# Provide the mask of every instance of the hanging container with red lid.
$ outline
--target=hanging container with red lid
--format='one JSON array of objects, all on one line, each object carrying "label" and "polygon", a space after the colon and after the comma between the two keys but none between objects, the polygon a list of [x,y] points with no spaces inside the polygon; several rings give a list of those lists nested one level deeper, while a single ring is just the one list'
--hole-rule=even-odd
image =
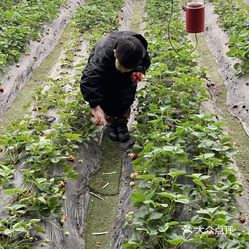
[{"label": "hanging container with red lid", "polygon": [[200,33],[204,31],[205,27],[205,7],[204,2],[198,1],[194,1],[187,3],[186,7],[184,7],[184,9],[186,13],[186,31],[189,33]]}]

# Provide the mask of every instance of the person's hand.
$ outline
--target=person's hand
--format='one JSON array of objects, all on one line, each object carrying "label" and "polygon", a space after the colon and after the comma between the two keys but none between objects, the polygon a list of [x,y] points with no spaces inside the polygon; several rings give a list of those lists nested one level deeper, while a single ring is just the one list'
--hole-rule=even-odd
[{"label": "person's hand", "polygon": [[93,108],[91,113],[93,117],[93,122],[96,124],[94,125],[101,126],[103,125],[103,126],[107,125],[107,121],[105,120],[105,116],[103,111],[100,106],[96,106],[98,107]]},{"label": "person's hand", "polygon": [[140,72],[133,72],[131,76],[131,79],[136,83],[137,83],[143,79],[144,78],[144,74]]}]

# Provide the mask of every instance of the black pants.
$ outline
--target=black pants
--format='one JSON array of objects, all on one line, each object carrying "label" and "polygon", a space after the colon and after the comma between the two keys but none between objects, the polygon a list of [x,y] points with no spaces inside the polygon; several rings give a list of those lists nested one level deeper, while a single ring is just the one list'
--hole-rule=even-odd
[{"label": "black pants", "polygon": [[128,108],[127,111],[126,110],[123,114],[115,116],[109,115],[105,113],[105,117],[106,121],[110,124],[121,123],[127,123],[131,112],[131,108]]}]

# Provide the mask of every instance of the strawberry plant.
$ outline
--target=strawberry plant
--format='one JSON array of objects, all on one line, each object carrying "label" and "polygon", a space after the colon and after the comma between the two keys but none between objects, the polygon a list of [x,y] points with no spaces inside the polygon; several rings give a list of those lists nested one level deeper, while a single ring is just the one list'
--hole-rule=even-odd
[{"label": "strawberry plant", "polygon": [[[24,219],[16,217],[13,216],[13,217],[1,219],[0,234],[1,239],[1,243],[0,248],[8,249],[15,248],[21,248],[22,244],[26,244],[27,246],[36,242],[37,242],[38,238],[31,235],[29,231],[29,230],[34,229],[35,229],[40,232],[44,232],[41,226],[37,224],[40,220],[38,219],[31,219],[28,221]],[[18,207],[15,208],[19,209]],[[18,238],[19,240],[16,239]]]},{"label": "strawberry plant", "polygon": [[0,21],[1,25],[0,30],[0,71],[3,71],[5,67],[13,63],[18,61],[22,53],[26,52],[26,48],[29,41],[37,38],[40,31],[44,22],[55,18],[63,1],[63,0],[50,1],[46,0],[38,1],[39,0],[31,1],[9,1],[5,0],[0,6]]},{"label": "strawberry plant", "polygon": [[117,12],[119,11],[123,4],[123,2],[114,0],[112,1],[107,1],[103,2],[102,0],[87,0],[87,5],[83,6],[78,9],[77,14],[75,18],[75,22],[77,26],[81,32],[85,32],[85,36],[90,39],[91,45],[94,45],[97,40],[101,38],[106,34],[112,31],[117,30],[119,23]]},{"label": "strawberry plant", "polygon": [[0,8],[5,9],[3,10],[9,9],[13,7],[13,5],[16,5],[22,1],[20,0],[2,0],[0,4]]},{"label": "strawberry plant", "polygon": [[228,43],[229,50],[227,53],[228,56],[235,58],[239,60],[234,66],[237,72],[237,76],[248,75],[249,73],[249,65],[248,61],[249,57],[248,36],[249,18],[248,20],[249,8],[248,3],[242,0],[225,1],[221,0],[212,0],[215,8],[215,12],[219,15],[220,25],[225,30],[229,37],[229,45]]},{"label": "strawberry plant", "polygon": [[9,164],[8,166],[5,165],[0,163],[0,186],[8,186],[6,185],[11,184],[11,179],[12,181],[14,171]]},{"label": "strawberry plant", "polygon": [[[171,22],[171,38],[176,47],[178,55],[169,44],[167,23],[170,13],[170,7],[171,1],[147,0],[146,10],[148,14],[146,32],[153,60],[147,79],[151,83],[139,92],[136,122],[136,143],[133,149],[137,156],[133,162],[134,170],[139,174],[135,180],[139,181],[132,196],[133,205],[138,209],[135,213],[128,215],[128,227],[134,230],[131,238],[125,243],[124,248],[134,249],[143,248],[180,248],[183,244],[197,249],[212,248],[245,248],[249,246],[248,233],[242,229],[238,223],[238,213],[234,197],[242,192],[242,185],[236,178],[234,169],[228,166],[232,163],[232,157],[236,152],[232,145],[230,138],[223,131],[221,122],[214,122],[211,115],[200,114],[200,103],[206,99],[204,83],[205,71],[197,66],[195,55],[188,55],[193,49],[187,40],[183,25],[180,19],[180,12],[175,10]],[[180,10],[180,6],[176,7]]]}]

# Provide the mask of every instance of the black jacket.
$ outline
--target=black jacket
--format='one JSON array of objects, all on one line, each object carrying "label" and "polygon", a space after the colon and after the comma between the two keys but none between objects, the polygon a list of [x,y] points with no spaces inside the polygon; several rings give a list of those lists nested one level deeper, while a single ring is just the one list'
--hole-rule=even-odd
[{"label": "black jacket", "polygon": [[[92,109],[99,104],[105,113],[111,115],[119,115],[125,112],[133,103],[135,96],[137,84],[131,80],[131,74],[138,71],[144,73],[150,65],[150,57],[147,51],[147,42],[142,35],[128,31],[116,31],[113,32],[96,43],[89,57],[88,62],[81,78],[80,84],[81,90],[85,100],[90,103],[89,104]],[[141,41],[145,48],[146,54],[137,67],[130,72],[126,73],[121,73],[116,69],[115,64],[114,49],[117,47],[118,38],[129,35],[134,36]]]}]

